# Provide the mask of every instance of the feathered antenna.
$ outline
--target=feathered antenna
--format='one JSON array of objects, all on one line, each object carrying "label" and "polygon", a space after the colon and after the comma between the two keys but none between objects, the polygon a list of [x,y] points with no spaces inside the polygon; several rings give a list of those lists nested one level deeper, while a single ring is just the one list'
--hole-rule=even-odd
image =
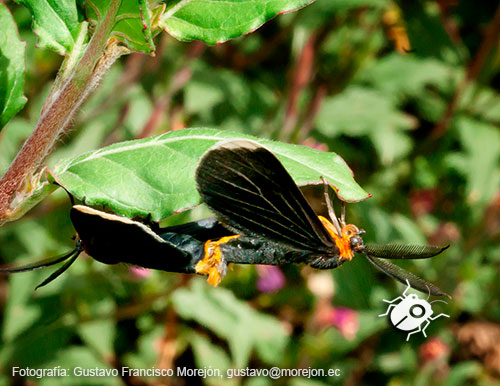
[{"label": "feathered antenna", "polygon": [[54,265],[66,260],[69,260],[34,289],[37,289],[48,284],[68,269],[71,264],[75,261],[83,250],[83,246],[80,240],[77,240],[76,247],[70,252],[63,255],[49,258],[33,263],[17,267],[4,269],[0,269],[0,273],[14,273],[25,272],[39,269]]}]

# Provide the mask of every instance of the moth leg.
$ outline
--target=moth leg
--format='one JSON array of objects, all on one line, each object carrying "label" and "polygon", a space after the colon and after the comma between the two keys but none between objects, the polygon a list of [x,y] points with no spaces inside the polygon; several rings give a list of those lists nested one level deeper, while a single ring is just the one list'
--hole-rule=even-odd
[{"label": "moth leg", "polygon": [[325,178],[322,176],[321,178],[324,184],[324,193],[325,199],[327,206],[329,215],[336,230],[339,237],[343,237],[342,236],[341,228],[336,215],[329,194],[329,190],[328,192],[329,185]]},{"label": "moth leg", "polygon": [[342,227],[345,227],[346,225],[345,217],[346,211],[346,206],[344,201],[341,201],[341,212],[340,223]]},{"label": "moth leg", "polygon": [[220,249],[220,245],[225,243],[232,239],[241,237],[238,235],[229,236],[223,237],[216,241],[208,240],[205,244],[204,250],[205,254],[203,259],[198,262],[195,267],[196,273],[202,274],[208,276],[207,282],[213,286],[217,286],[225,275],[227,270],[227,263],[223,257]]}]

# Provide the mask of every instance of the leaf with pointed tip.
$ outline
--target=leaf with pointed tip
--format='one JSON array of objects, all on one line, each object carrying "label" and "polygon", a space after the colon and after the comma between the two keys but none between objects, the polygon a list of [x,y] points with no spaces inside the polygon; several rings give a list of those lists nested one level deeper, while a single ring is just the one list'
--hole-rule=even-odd
[{"label": "leaf with pointed tip", "polygon": [[200,40],[208,44],[217,44],[253,31],[272,18],[279,14],[287,13],[305,6],[315,0],[249,0],[245,1],[237,0],[169,0],[167,4],[167,8],[160,17],[160,26],[177,39],[186,41],[195,40]]},{"label": "leaf with pointed tip", "polygon": [[33,29],[38,38],[38,47],[50,49],[62,55],[67,55],[71,50],[74,45],[80,29],[80,25],[77,8],[74,0],[16,0],[29,9],[33,18]]},{"label": "leaf with pointed tip", "polygon": [[[149,53],[154,51],[154,44],[152,39],[151,22],[151,16],[147,0],[122,0],[115,19],[115,24],[111,32],[111,36],[123,43],[131,50]],[[87,0],[85,3],[86,15],[90,23],[94,25],[98,23],[102,15],[107,12],[110,2],[109,0]]]},{"label": "leaf with pointed tip", "polygon": [[25,66],[24,59],[25,45],[20,39],[18,33],[16,24],[5,5],[0,4],[0,130],[25,104],[27,99],[23,95]]},{"label": "leaf with pointed tip", "polygon": [[269,148],[281,161],[298,185],[322,184],[320,177],[324,176],[335,188],[340,199],[352,202],[362,200],[370,196],[354,181],[352,172],[340,156],[302,146],[287,144],[258,138],[238,133],[206,129],[186,129],[166,133],[160,136],[115,144],[61,163],[53,171],[52,176],[73,195],[91,205],[103,205],[111,209],[116,213],[127,217],[151,215],[155,221],[165,218],[173,213],[188,209],[200,203],[200,199],[195,186],[194,173],[202,154],[219,141],[237,138],[246,138],[254,140]]}]

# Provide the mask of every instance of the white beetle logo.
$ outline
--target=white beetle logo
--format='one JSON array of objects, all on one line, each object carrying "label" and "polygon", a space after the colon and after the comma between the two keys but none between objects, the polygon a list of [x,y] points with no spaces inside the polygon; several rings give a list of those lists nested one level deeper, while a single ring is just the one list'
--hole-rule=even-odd
[{"label": "white beetle logo", "polygon": [[[421,331],[425,337],[427,337],[425,330],[429,325],[431,320],[434,320],[442,316],[449,317],[449,315],[442,313],[436,316],[432,316],[433,312],[431,305],[431,303],[438,301],[448,303],[442,300],[435,300],[429,303],[426,299],[421,299],[415,294],[406,295],[407,291],[411,288],[407,279],[407,287],[402,295],[390,301],[385,299],[383,301],[390,304],[387,310],[384,314],[380,314],[379,317],[385,316],[390,313],[390,319],[392,324],[397,328],[404,331],[410,331],[407,337],[406,341],[408,341],[411,335]],[[399,303],[393,305],[397,300]]]}]

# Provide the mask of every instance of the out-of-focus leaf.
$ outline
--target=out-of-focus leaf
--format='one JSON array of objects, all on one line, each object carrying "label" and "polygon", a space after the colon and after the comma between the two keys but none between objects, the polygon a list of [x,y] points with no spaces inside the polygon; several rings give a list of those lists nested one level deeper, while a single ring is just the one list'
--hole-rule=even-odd
[{"label": "out-of-focus leaf", "polygon": [[245,1],[233,0],[169,0],[165,11],[160,18],[160,26],[177,39],[182,40],[200,40],[208,44],[217,44],[255,30],[267,21],[277,15],[295,10],[308,4],[315,0],[269,0],[265,2],[254,0]]},{"label": "out-of-focus leaf", "polygon": [[[387,321],[378,317],[379,311],[370,310],[358,312],[359,324],[359,329],[353,339],[349,340],[343,337],[340,331],[332,327],[313,335],[306,335],[302,346],[312,350],[312,352],[319,352],[323,355],[328,354],[330,364],[333,357],[339,358],[355,349],[365,341],[369,337],[382,330],[387,327]],[[387,304],[380,301],[382,306]]]},{"label": "out-of-focus leaf", "polygon": [[322,24],[323,23],[331,23],[335,17],[346,17],[346,14],[350,11],[355,11],[359,8],[363,8],[363,12],[367,12],[367,8],[383,9],[387,8],[390,2],[386,0],[342,0],[338,1],[317,1],[304,9],[298,15],[296,21],[298,25],[302,25],[309,29],[313,29]]},{"label": "out-of-focus leaf", "polygon": [[[58,366],[69,371],[67,377],[54,378],[50,377],[43,377],[44,382],[39,384],[48,386],[53,385],[56,379],[58,385],[68,386],[77,384],[82,386],[91,385],[107,385],[114,386],[123,385],[120,376],[113,375],[111,372],[113,369],[109,364],[97,358],[89,348],[80,346],[69,346],[62,350],[58,353],[54,360],[47,363],[47,368],[54,368]],[[88,370],[108,372],[108,375],[98,376],[84,376],[84,374],[78,375],[79,371]]]},{"label": "out-of-focus leaf", "polygon": [[[40,304],[32,302],[34,288],[40,283],[41,277],[46,274],[39,271],[34,271],[10,276],[9,279],[10,290],[7,304],[4,312],[3,321],[3,339],[8,340],[13,340],[18,336],[26,333],[35,321],[41,314]],[[49,237],[44,226],[34,221],[26,221],[23,223],[16,223],[10,228],[1,228],[2,238],[18,239],[25,251],[23,254],[20,250],[17,254],[19,259],[16,263],[20,261],[25,262],[29,261],[32,262],[34,258],[51,252],[53,253],[57,246],[57,242]]]},{"label": "out-of-focus leaf", "polygon": [[460,294],[460,298],[456,300],[460,303],[460,308],[472,314],[478,314],[486,305],[489,299],[488,295],[478,281],[476,275],[474,275],[474,280],[466,280],[461,282],[458,289],[458,293]]},{"label": "out-of-focus leaf", "polygon": [[357,310],[369,307],[369,297],[366,295],[371,292],[375,282],[374,277],[377,272],[372,269],[371,264],[365,259],[363,255],[356,255],[352,261],[346,263],[340,268],[332,271],[335,281],[335,296],[336,304],[352,308]]},{"label": "out-of-focus leaf", "polygon": [[435,57],[449,63],[458,63],[464,54],[457,51],[457,46],[453,44],[448,34],[440,17],[438,7],[430,7],[426,4],[416,1],[400,1],[399,4],[402,10],[407,33],[409,38],[412,51],[417,55],[421,57]]},{"label": "out-of-focus leaf", "polygon": [[392,129],[385,129],[378,132],[371,132],[370,137],[379,156],[380,160],[383,165],[388,165],[408,154],[412,148],[412,142],[408,136],[400,130]]},{"label": "out-of-focus leaf", "polygon": [[471,84],[464,92],[464,96],[460,99],[460,109],[471,113],[485,121],[500,121],[500,96],[497,90],[479,85],[475,84]]},{"label": "out-of-focus leaf", "polygon": [[449,82],[455,80],[459,74],[454,68],[447,65],[443,62],[432,58],[421,58],[417,56],[393,53],[373,63],[359,74],[358,80],[369,82],[377,89],[385,93],[396,100],[402,97],[415,97],[426,93],[426,86],[431,85],[435,88],[440,88],[456,82]]},{"label": "out-of-focus leaf", "polygon": [[230,292],[221,288],[209,288],[205,281],[195,280],[190,289],[179,289],[172,296],[172,301],[177,312],[184,318],[194,320],[213,331],[221,337],[227,340],[233,357],[233,362],[236,367],[245,367],[248,363],[251,352],[257,345],[265,341],[275,346],[275,350],[279,355],[274,358],[274,363],[279,363],[284,351],[288,338],[286,333],[280,323],[270,316],[259,313],[237,298]]},{"label": "out-of-focus leaf", "polygon": [[449,154],[446,160],[449,166],[453,167],[460,173],[464,175],[467,181],[467,188],[468,200],[472,203],[477,203],[484,205],[490,202],[500,185],[500,171],[499,167],[500,161],[500,134],[497,128],[484,122],[465,117],[461,117],[456,120],[456,126],[458,130],[460,142],[466,153],[461,153]]},{"label": "out-of-focus leaf", "polygon": [[80,335],[85,343],[99,354],[101,358],[108,360],[112,358],[114,354],[113,343],[115,335],[116,324],[113,320],[110,319],[106,320],[97,320],[84,323],[81,324],[78,329]]},{"label": "out-of-focus leaf", "polygon": [[124,364],[131,368],[149,368],[155,366],[158,358],[154,348],[164,337],[165,330],[164,330],[163,326],[157,326],[150,331],[146,331],[142,333],[137,343],[137,351],[126,355]]},{"label": "out-of-focus leaf", "polygon": [[[328,384],[315,380],[306,378],[298,377],[293,377],[290,381],[289,385],[292,386],[325,386]],[[328,369],[325,369],[326,371],[327,373]]]},{"label": "out-of-focus leaf", "polygon": [[395,214],[392,218],[392,220],[394,227],[402,237],[401,238],[403,243],[418,245],[425,245],[427,240],[417,225],[412,220],[407,217],[400,214]]},{"label": "out-of-focus leaf", "polygon": [[[110,35],[123,43],[131,50],[148,53],[154,51],[154,44],[152,38],[151,23],[149,5],[148,0],[122,0],[116,16],[114,26]],[[86,0],[85,7],[89,21],[94,25],[99,23],[100,19],[107,11],[110,4],[110,0]]]},{"label": "out-of-focus leaf", "polygon": [[92,152],[62,163],[54,169],[54,176],[67,190],[81,200],[84,196],[88,205],[102,204],[112,209],[117,213],[128,217],[152,215],[153,220],[163,219],[175,212],[184,210],[199,204],[199,196],[196,190],[194,178],[194,171],[203,153],[219,141],[235,138],[247,138],[255,140],[268,147],[280,159],[299,185],[320,184],[322,175],[338,189],[338,196],[347,201],[358,201],[366,198],[367,194],[354,181],[351,170],[338,155],[319,151],[306,147],[264,140],[242,134],[208,129],[186,129],[167,133],[158,137],[120,143]]},{"label": "out-of-focus leaf", "polygon": [[24,141],[29,135],[32,132],[33,128],[32,124],[25,120],[15,117],[2,132],[2,138],[0,142],[0,176],[5,172],[17,153],[17,152]]},{"label": "out-of-focus leaf", "polygon": [[458,386],[470,383],[470,381],[478,381],[482,374],[483,370],[478,362],[469,361],[465,361],[453,365],[450,370],[447,378],[443,385],[448,386]]},{"label": "out-of-focus leaf", "polygon": [[436,187],[438,183],[438,179],[436,171],[432,167],[431,163],[425,158],[421,156],[415,157],[414,167],[415,165],[415,178],[417,185],[421,188],[432,188]]},{"label": "out-of-focus leaf", "polygon": [[339,95],[326,99],[317,117],[316,122],[318,130],[325,135],[332,136],[343,134],[351,136],[355,136],[366,135],[372,132],[376,133],[388,129],[408,129],[414,126],[413,120],[399,111],[394,104],[392,100],[385,95],[372,89],[364,88],[357,86],[351,86]]},{"label": "out-of-focus leaf", "polygon": [[231,130],[235,128],[243,128],[245,133],[259,136],[268,136],[268,124],[265,120],[265,116],[276,107],[277,95],[265,82],[247,79],[237,72],[213,68],[209,68],[198,65],[194,67],[192,79],[187,84],[184,90],[184,106],[187,112],[194,115],[191,119],[192,125],[214,126]]},{"label": "out-of-focus leaf", "polygon": [[415,126],[415,121],[398,110],[392,98],[376,90],[352,85],[341,94],[326,99],[316,119],[317,130],[321,133],[330,137],[342,134],[350,136],[359,136],[368,135],[372,140],[382,162],[387,164],[407,154],[411,147],[410,139],[400,130],[410,129]]},{"label": "out-of-focus leaf", "polygon": [[221,347],[211,343],[207,338],[197,333],[192,333],[189,337],[189,341],[192,346],[197,368],[202,369],[218,369],[224,375],[223,379],[212,377],[207,377],[208,383],[227,386],[237,385],[236,379],[225,379],[226,371],[231,368],[231,363],[230,359],[226,353]]},{"label": "out-of-focus leaf", "polygon": [[10,341],[20,334],[25,333],[40,316],[41,314],[40,306],[36,304],[29,304],[29,300],[33,295],[33,290],[38,283],[40,274],[33,272],[21,275],[13,275],[9,281],[9,286],[10,292],[9,301],[4,312],[4,318],[2,336],[4,340]]},{"label": "out-of-focus leaf", "polygon": [[20,3],[27,7],[33,15],[33,30],[38,35],[40,47],[50,49],[62,55],[66,55],[70,52],[74,45],[80,28],[78,13],[75,0],[16,0]]},{"label": "out-of-focus leaf", "polygon": [[400,351],[383,354],[379,355],[377,361],[377,366],[380,367],[383,372],[388,374],[411,370],[417,366],[418,362],[418,358],[413,350],[409,346],[404,346]]},{"label": "out-of-focus leaf", "polygon": [[[59,326],[56,328],[42,319],[37,322],[31,329],[11,342],[3,343],[0,349],[0,359],[3,363],[14,364],[23,367],[32,367],[43,368],[49,362],[64,348],[68,345],[72,336],[72,331],[68,328]],[[53,367],[60,365],[63,363],[59,363]],[[49,304],[47,311],[51,308]]]},{"label": "out-of-focus leaf", "polygon": [[0,3],[0,130],[25,104],[27,100],[23,95],[24,87],[24,81],[25,65],[24,61],[25,45],[20,39],[18,33],[16,24],[6,6]]},{"label": "out-of-focus leaf", "polygon": [[185,102],[184,106],[187,112],[192,114],[203,112],[212,108],[216,105],[224,101],[224,93],[220,88],[210,83],[212,82],[212,78],[205,78],[205,82],[201,81],[192,81],[188,83],[184,90],[185,98]]}]

